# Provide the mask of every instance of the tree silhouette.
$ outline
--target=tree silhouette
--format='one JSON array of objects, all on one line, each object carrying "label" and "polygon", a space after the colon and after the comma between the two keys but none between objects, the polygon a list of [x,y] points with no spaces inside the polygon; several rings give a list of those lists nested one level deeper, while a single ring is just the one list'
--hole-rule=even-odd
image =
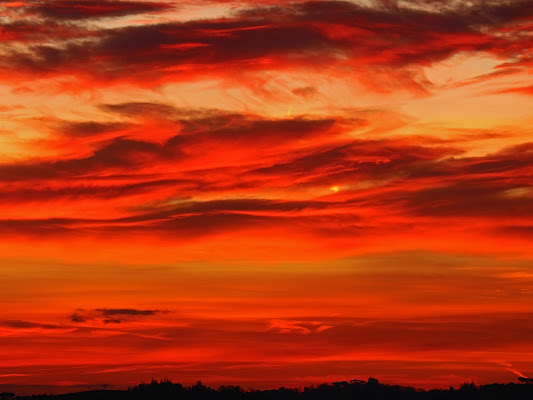
[{"label": "tree silhouette", "polygon": [[0,400],[14,400],[15,398],[15,394],[10,392],[4,392],[0,394]]},{"label": "tree silhouette", "polygon": [[473,382],[464,382],[457,391],[452,387],[445,389],[422,390],[403,386],[382,384],[376,378],[370,378],[366,381],[355,379],[307,387],[302,390],[298,389],[281,387],[273,390],[245,390],[239,386],[227,385],[221,386],[216,390],[205,385],[200,381],[189,387],[185,387],[178,383],[173,383],[167,379],[158,381],[153,379],[149,384],[144,383],[126,390],[99,390],[61,395],[38,395],[22,397],[17,397],[12,393],[4,393],[0,395],[0,400],[463,400],[472,399],[495,400],[512,400],[533,399],[533,381],[529,378],[518,379],[521,384],[509,383],[505,384],[477,385]]}]

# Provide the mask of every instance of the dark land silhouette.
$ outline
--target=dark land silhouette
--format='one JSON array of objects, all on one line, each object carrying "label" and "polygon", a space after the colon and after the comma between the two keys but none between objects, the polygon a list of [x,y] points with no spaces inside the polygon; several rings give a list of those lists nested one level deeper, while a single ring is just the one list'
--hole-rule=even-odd
[{"label": "dark land silhouette", "polygon": [[199,381],[193,386],[185,387],[178,383],[174,383],[169,380],[153,381],[149,383],[144,383],[126,390],[96,390],[57,395],[47,395],[17,396],[13,393],[0,393],[0,400],[181,400],[299,400],[337,400],[359,399],[363,400],[398,399],[436,399],[440,400],[453,399],[499,399],[503,400],[522,399],[533,399],[533,378],[520,378],[518,383],[478,385],[472,382],[463,384],[457,388],[424,390],[405,386],[382,384],[376,379],[370,377],[367,381],[359,380],[344,381],[310,386],[300,389],[282,387],[270,390],[245,390],[238,386],[229,385],[220,387],[216,389],[205,386]]}]

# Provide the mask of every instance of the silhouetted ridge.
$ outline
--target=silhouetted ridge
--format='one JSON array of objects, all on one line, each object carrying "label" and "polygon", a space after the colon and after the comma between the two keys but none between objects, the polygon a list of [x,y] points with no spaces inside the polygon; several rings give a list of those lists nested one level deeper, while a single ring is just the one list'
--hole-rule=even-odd
[{"label": "silhouetted ridge", "polygon": [[189,387],[185,387],[178,383],[173,383],[167,379],[159,381],[153,380],[149,383],[144,383],[126,390],[100,390],[58,395],[46,395],[22,396],[16,397],[11,393],[2,394],[2,400],[172,400],[278,400],[351,400],[355,399],[382,400],[396,399],[400,400],[433,399],[441,400],[454,399],[499,399],[504,400],[533,399],[533,379],[527,378],[519,379],[520,383],[494,384],[478,386],[472,382],[463,384],[458,388],[425,390],[396,385],[381,384],[377,379],[370,378],[366,381],[358,380],[336,382],[298,389],[281,387],[273,390],[245,390],[239,386],[227,385],[214,389],[206,386],[200,381]]}]

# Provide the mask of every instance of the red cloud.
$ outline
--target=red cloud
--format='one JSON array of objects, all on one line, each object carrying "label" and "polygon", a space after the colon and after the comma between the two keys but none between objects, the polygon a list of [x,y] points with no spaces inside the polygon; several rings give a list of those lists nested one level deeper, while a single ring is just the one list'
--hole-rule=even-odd
[{"label": "red cloud", "polygon": [[[32,79],[37,73],[41,76],[70,76],[103,83],[130,82],[140,85],[157,85],[164,82],[189,80],[207,76],[223,76],[241,71],[284,70],[296,68],[329,68],[333,74],[340,69],[365,83],[367,74],[383,73],[390,84],[401,82],[411,90],[424,94],[427,84],[417,71],[417,67],[430,65],[461,52],[486,52],[509,59],[519,56],[530,43],[530,39],[519,31],[504,36],[496,34],[496,30],[520,19],[529,9],[519,2],[506,5],[476,6],[461,13],[444,9],[437,13],[408,8],[373,9],[342,1],[323,1],[291,4],[272,8],[259,7],[240,12],[231,18],[144,25],[102,30],[85,27],[85,43],[61,41],[56,32],[44,29],[35,40],[41,43],[23,51],[8,50],[0,66],[6,71],[15,67],[23,80]],[[61,24],[61,17],[81,18],[143,11],[150,8],[163,9],[168,6],[159,3],[117,2],[110,1],[96,7],[80,2],[55,3],[36,7],[40,12],[55,18],[53,22]],[[18,39],[9,24],[4,27],[8,40],[18,40],[44,24],[31,22]],[[80,30],[69,25],[61,25],[61,29],[70,30],[72,37],[80,37]],[[374,83],[374,90],[385,90],[388,86],[379,80]]]}]

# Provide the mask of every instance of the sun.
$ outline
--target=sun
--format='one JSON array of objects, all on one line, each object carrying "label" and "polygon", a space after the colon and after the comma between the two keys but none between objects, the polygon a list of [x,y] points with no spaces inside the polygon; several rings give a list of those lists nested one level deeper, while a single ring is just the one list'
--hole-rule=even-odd
[{"label": "sun", "polygon": [[333,186],[329,189],[335,193],[339,192],[340,189],[339,186],[335,186],[337,185]]}]

